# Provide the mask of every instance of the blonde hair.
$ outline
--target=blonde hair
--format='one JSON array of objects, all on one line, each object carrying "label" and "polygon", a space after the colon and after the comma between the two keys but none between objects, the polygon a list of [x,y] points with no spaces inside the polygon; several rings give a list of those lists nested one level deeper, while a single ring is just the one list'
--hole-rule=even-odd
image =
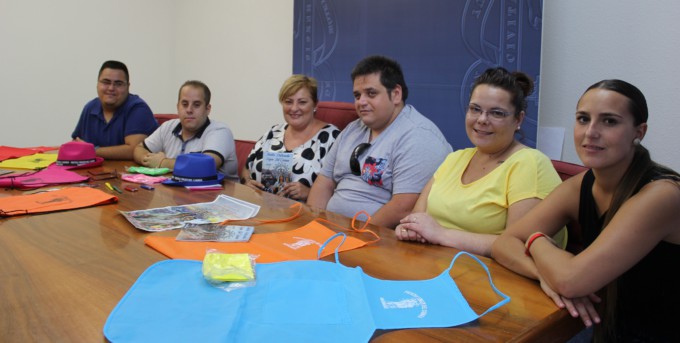
[{"label": "blonde hair", "polygon": [[307,75],[296,74],[289,77],[283,84],[280,90],[279,95],[279,102],[283,102],[285,98],[289,97],[299,91],[300,89],[305,88],[309,91],[310,95],[314,104],[318,104],[318,100],[317,89],[318,89],[317,80],[312,77],[308,77]]}]

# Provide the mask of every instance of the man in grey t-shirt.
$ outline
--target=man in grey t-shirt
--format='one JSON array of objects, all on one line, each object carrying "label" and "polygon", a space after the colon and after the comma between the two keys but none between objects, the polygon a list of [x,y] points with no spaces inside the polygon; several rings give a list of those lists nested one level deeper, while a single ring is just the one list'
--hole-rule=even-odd
[{"label": "man in grey t-shirt", "polygon": [[212,157],[215,161],[216,168],[229,179],[238,181],[237,172],[237,162],[233,134],[227,125],[216,121],[212,121],[208,118],[211,109],[210,100],[211,95],[208,87],[203,82],[192,80],[186,82],[180,87],[177,106],[179,119],[173,119],[166,122],[135,148],[134,153],[134,160],[143,166],[155,168],[164,167],[173,169],[177,156],[188,153],[202,153]]},{"label": "man in grey t-shirt", "polygon": [[410,105],[405,105],[408,92],[400,65],[395,61],[382,56],[370,56],[357,63],[351,74],[356,108],[360,119],[351,123],[341,132],[333,146],[322,162],[323,166],[311,189],[307,202],[311,206],[339,213],[351,217],[361,210],[365,210],[372,216],[371,223],[392,228],[396,227],[400,219],[410,213],[422,189],[452,148],[437,126]]}]

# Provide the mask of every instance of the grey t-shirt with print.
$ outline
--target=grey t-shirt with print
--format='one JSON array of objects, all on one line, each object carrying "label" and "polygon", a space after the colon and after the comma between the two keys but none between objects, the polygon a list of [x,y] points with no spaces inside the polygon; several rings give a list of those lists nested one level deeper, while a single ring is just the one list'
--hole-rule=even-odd
[{"label": "grey t-shirt with print", "polygon": [[349,124],[341,133],[323,162],[321,174],[337,183],[335,190],[325,209],[351,217],[363,209],[372,215],[391,199],[393,194],[410,193],[420,193],[435,171],[452,149],[437,126],[410,105],[406,105],[395,119],[371,144],[359,157],[361,168],[361,176],[353,175],[350,168],[349,161],[355,146],[369,141],[371,130],[359,119]]}]

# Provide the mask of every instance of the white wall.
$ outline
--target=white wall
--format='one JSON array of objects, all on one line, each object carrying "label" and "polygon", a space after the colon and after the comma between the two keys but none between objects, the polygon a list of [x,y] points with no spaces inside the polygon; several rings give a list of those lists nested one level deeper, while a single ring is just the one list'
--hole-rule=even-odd
[{"label": "white wall", "polygon": [[[293,0],[262,0],[240,1],[218,0],[122,0],[115,2],[96,0],[0,0],[0,136],[0,145],[20,146],[57,145],[67,140],[86,101],[96,96],[96,73],[105,59],[118,59],[127,63],[131,73],[131,91],[142,96],[157,113],[174,112],[178,87],[186,79],[204,80],[213,90],[213,118],[229,123],[237,138],[256,139],[272,124],[281,121],[280,107],[277,101],[278,88],[292,70]],[[620,78],[635,84],[646,94],[650,108],[649,132],[643,143],[650,148],[656,160],[680,170],[680,152],[675,134],[680,128],[680,119],[676,80],[680,75],[680,21],[680,2],[673,0],[642,1],[636,0],[544,0],[544,9],[540,106],[540,126],[563,126],[567,132],[563,152],[563,160],[578,162],[571,134],[576,101],[588,85],[605,78]]]},{"label": "white wall", "polygon": [[643,1],[635,0],[580,0],[560,1],[544,0],[544,9],[541,72],[541,88],[539,98],[540,125],[566,127],[566,133],[562,159],[574,162],[579,161],[574,149],[573,130],[575,108],[579,98],[588,86],[603,79],[618,78],[629,82],[640,88],[647,98],[650,116],[648,122],[649,128],[643,144],[650,149],[653,159],[680,171],[680,141],[676,136],[680,129],[680,85],[680,21],[680,2],[673,0]]},{"label": "white wall", "polygon": [[293,0],[222,1],[218,0],[171,1],[165,0],[120,0],[115,2],[96,0],[0,0],[0,100],[1,104],[0,144],[20,147],[42,145],[59,145],[68,140],[84,104],[96,96],[97,71],[106,59],[116,59],[125,62],[130,70],[131,92],[142,96],[156,113],[176,113],[177,89],[186,79],[198,79],[207,83],[213,94],[213,117],[229,124],[237,138],[257,139],[271,124],[281,121],[281,111],[277,99],[279,86],[292,71]]},{"label": "white wall", "polygon": [[292,74],[293,28],[293,0],[253,0],[245,1],[201,0],[197,1],[178,1],[174,52],[176,71],[174,78],[173,101],[169,102],[170,109],[174,109],[178,89],[182,82],[194,78],[204,81],[211,89],[213,99],[211,116],[229,124],[236,138],[256,140],[272,125],[283,121],[281,107],[278,101],[278,92],[284,80]]},{"label": "white wall", "polygon": [[23,146],[58,145],[68,140],[84,104],[96,96],[97,73],[101,63],[108,59],[117,59],[125,62],[130,70],[131,92],[141,94],[153,108],[168,100],[166,94],[176,87],[170,87],[172,60],[168,58],[174,39],[166,32],[173,32],[174,9],[163,0],[134,1],[130,0],[113,2],[80,0],[51,1],[47,0],[0,0],[0,99],[2,120],[0,124],[0,145]]}]

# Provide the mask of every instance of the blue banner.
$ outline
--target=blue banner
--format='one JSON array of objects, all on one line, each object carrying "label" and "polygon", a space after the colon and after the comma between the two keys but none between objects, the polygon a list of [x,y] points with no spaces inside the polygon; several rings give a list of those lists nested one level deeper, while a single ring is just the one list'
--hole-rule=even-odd
[{"label": "blue banner", "polygon": [[319,82],[319,98],[323,101],[353,101],[350,73],[355,64],[364,57],[376,54],[388,56],[398,61],[402,66],[409,89],[408,102],[437,124],[455,149],[472,146],[465,133],[464,117],[470,94],[470,87],[475,78],[489,67],[502,66],[511,71],[520,70],[531,76],[536,83],[536,90],[528,100],[527,118],[522,126],[523,142],[532,147],[536,146],[542,15],[542,0],[468,0],[464,1],[434,0],[295,0],[293,72],[314,76]]}]

